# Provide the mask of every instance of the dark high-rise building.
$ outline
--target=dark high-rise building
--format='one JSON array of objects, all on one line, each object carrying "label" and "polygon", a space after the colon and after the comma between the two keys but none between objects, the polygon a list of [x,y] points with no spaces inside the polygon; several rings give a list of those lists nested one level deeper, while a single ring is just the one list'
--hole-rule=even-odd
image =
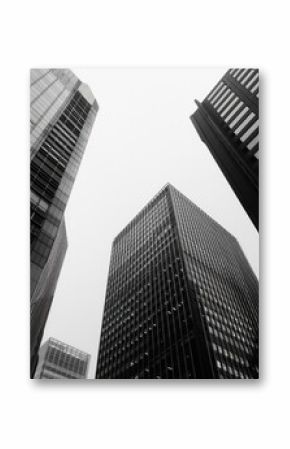
[{"label": "dark high-rise building", "polygon": [[202,103],[196,101],[198,108],[191,119],[200,137],[207,146],[256,228],[259,229],[259,109],[259,73],[257,69],[230,69],[226,73],[205,99]]},{"label": "dark high-rise building", "polygon": [[49,338],[41,347],[39,351],[39,358],[34,379],[86,379],[87,375],[90,358],[90,355],[78,349],[64,343],[53,338]]},{"label": "dark high-rise building", "polygon": [[30,202],[31,208],[31,323],[31,378],[35,372],[38,351],[64,257],[67,245],[64,217],[64,212],[98,109],[96,101],[88,86],[81,82],[70,70],[54,69],[32,69],[31,74],[31,108],[30,112],[31,132],[31,165],[30,176],[31,198]]},{"label": "dark high-rise building", "polygon": [[230,378],[237,379],[258,377],[258,282],[236,239],[177,190],[168,183],[122,231],[113,241],[96,374],[96,378]]}]

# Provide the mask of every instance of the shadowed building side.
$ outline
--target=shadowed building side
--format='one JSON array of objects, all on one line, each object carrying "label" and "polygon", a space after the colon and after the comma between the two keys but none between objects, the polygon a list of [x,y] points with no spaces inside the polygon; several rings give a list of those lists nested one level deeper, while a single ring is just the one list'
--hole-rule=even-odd
[{"label": "shadowed building side", "polygon": [[259,73],[257,69],[230,69],[212,90],[202,103],[196,100],[198,108],[194,114],[190,117],[201,139],[207,146],[242,205],[258,231],[259,227]]}]

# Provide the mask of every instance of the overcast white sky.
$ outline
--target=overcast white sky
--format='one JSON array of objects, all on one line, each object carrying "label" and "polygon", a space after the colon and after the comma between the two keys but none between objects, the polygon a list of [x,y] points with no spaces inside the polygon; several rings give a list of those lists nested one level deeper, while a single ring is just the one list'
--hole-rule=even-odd
[{"label": "overcast white sky", "polygon": [[112,240],[157,192],[168,182],[172,184],[223,226],[237,238],[256,274],[258,274],[258,234],[205,145],[200,140],[189,118],[196,108],[194,99],[202,100],[221,77],[227,69],[165,68],[100,68],[94,69],[73,69],[74,73],[91,87],[100,107],[65,214],[69,245],[44,335],[44,342],[50,335],[91,354],[89,377],[94,378],[100,332]]}]

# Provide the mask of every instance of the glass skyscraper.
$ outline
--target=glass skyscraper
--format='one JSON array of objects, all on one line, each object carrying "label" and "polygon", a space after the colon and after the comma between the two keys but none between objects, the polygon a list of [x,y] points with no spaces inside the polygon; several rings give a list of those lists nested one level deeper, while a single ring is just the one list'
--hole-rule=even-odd
[{"label": "glass skyscraper", "polygon": [[39,358],[34,379],[86,379],[90,359],[90,355],[73,347],[53,338],[49,338],[41,347],[39,351]]},{"label": "glass skyscraper", "polygon": [[207,146],[256,228],[259,229],[259,71],[255,69],[247,69],[230,69],[210,92],[202,103],[196,101],[198,108],[191,119],[200,137]]},{"label": "glass skyscraper", "polygon": [[151,378],[155,379],[190,378],[218,378],[241,379],[258,377],[258,282],[236,239],[216,222],[168,183],[122,231],[113,241],[96,373],[96,378]]},{"label": "glass skyscraper", "polygon": [[31,74],[31,107],[30,111],[31,131],[31,153],[30,180],[31,196],[30,200],[31,210],[31,228],[30,232],[31,246],[31,377],[33,377],[37,361],[37,355],[56,285],[67,246],[64,217],[65,208],[98,110],[98,106],[94,97],[88,86],[80,81],[69,69],[32,69]]}]

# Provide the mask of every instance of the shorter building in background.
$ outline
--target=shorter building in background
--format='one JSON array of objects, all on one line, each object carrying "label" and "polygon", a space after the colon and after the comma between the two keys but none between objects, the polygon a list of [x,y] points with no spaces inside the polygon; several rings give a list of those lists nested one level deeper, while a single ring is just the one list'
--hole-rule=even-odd
[{"label": "shorter building in background", "polygon": [[190,117],[201,139],[207,146],[242,205],[258,231],[259,227],[259,73],[257,69],[229,69],[222,78],[201,103],[197,101],[198,110]]},{"label": "shorter building in background", "polygon": [[90,355],[78,349],[53,338],[49,338],[41,347],[39,351],[39,359],[34,379],[86,379],[87,375],[90,358]]}]

